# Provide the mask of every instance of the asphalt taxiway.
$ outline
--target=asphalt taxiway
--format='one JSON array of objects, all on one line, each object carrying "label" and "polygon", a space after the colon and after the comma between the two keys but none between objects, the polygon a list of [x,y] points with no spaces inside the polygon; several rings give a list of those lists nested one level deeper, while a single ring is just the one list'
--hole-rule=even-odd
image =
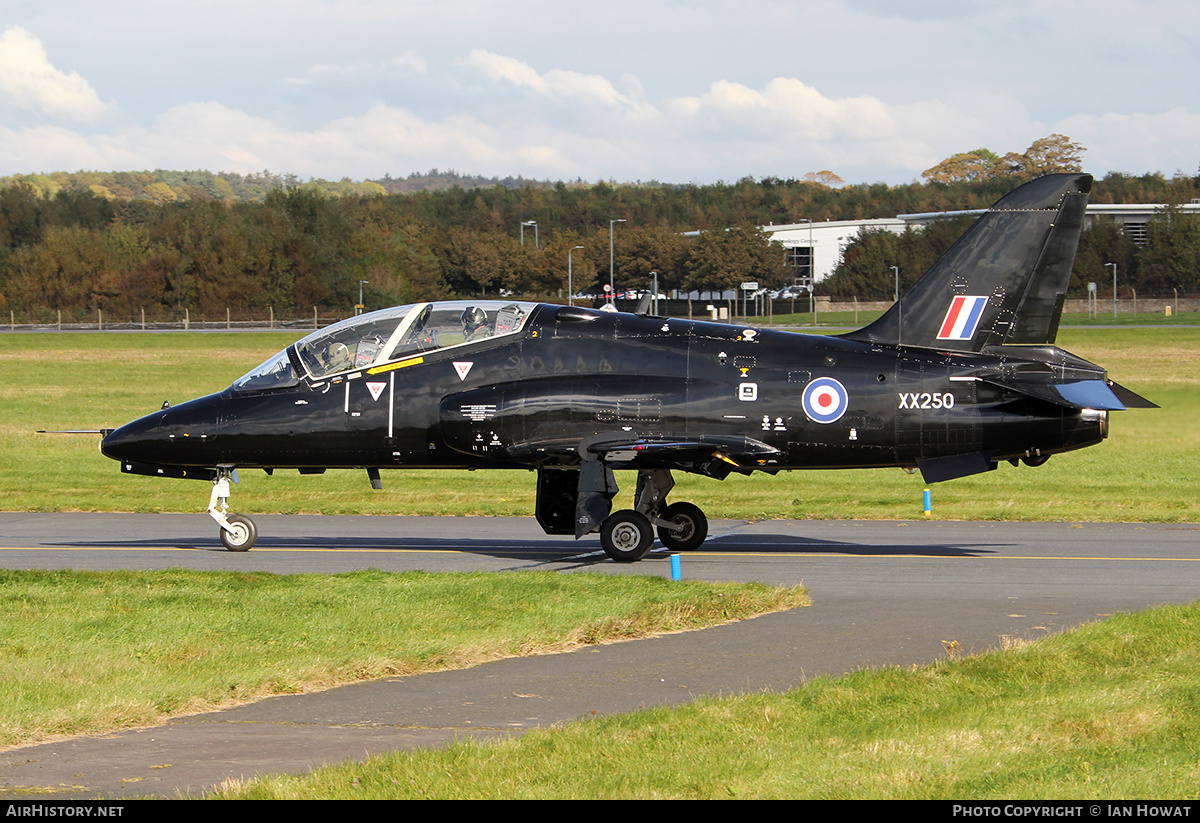
[{"label": "asphalt taxiway", "polygon": [[[201,792],[227,778],[306,770],[320,764],[394,749],[441,744],[459,737],[491,738],[591,715],[687,701],[698,695],[792,688],[816,676],[835,675],[863,667],[925,663],[945,656],[944,641],[955,641],[967,652],[996,647],[1007,637],[1031,639],[1123,611],[1196,600],[1200,569],[1200,524],[944,522],[932,521],[714,521],[708,543],[681,558],[684,577],[806,585],[813,606],[705,630],[584,649],[566,654],[500,661],[465,670],[377,681],[306,695],[277,697],[231,710],[181,718],[165,726],[31,746],[0,753],[0,797],[119,797]],[[225,553],[207,515],[64,514],[0,513],[0,566],[8,568],[179,568],[333,572],[355,569],[496,570],[541,569],[669,576],[668,555],[658,549],[638,564],[613,564],[592,537],[577,541],[542,535],[532,518],[258,516],[259,543],[250,553]]]}]

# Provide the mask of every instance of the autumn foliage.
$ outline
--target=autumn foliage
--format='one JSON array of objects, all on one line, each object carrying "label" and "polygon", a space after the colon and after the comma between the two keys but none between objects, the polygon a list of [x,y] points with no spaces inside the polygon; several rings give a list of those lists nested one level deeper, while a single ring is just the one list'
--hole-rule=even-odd
[{"label": "autumn foliage", "polygon": [[[185,311],[218,316],[272,311],[278,316],[349,311],[358,300],[360,283],[368,308],[457,295],[496,296],[503,291],[535,299],[566,299],[570,255],[572,292],[608,284],[611,275],[618,291],[648,289],[655,272],[661,290],[726,290],[749,280],[774,288],[791,279],[782,251],[758,226],[986,207],[1026,179],[1048,172],[1080,168],[1083,148],[1061,135],[1050,135],[1019,154],[998,155],[983,148],[953,156],[925,172],[926,183],[847,185],[831,171],[705,185],[588,183],[474,178],[447,171],[362,182],[302,181],[265,172],[249,176],[172,171],[19,175],[0,180],[0,308],[24,319],[88,316],[101,309],[111,319],[178,317]],[[1115,261],[1132,287],[1199,292],[1200,244],[1195,217],[1175,211],[1148,227],[1146,243],[1137,246],[1113,226],[1100,223],[1086,230],[1080,246],[1077,289],[1094,277],[1081,268]],[[848,243],[836,275],[817,288],[838,297],[891,297],[893,265],[900,268],[903,287],[927,267],[966,225],[939,223],[924,231],[898,235],[869,232]],[[1111,174],[1096,182],[1091,201],[1184,203],[1200,195],[1200,177]]]}]

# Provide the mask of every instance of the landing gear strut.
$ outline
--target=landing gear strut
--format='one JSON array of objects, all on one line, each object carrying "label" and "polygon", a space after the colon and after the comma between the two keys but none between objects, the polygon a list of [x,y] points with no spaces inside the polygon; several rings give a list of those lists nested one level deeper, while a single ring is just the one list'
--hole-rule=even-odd
[{"label": "landing gear strut", "polygon": [[226,549],[232,552],[246,552],[255,544],[257,537],[256,525],[249,518],[239,515],[227,515],[231,477],[236,483],[236,477],[229,468],[217,468],[217,477],[213,481],[213,487],[207,512],[221,527],[220,538]]}]

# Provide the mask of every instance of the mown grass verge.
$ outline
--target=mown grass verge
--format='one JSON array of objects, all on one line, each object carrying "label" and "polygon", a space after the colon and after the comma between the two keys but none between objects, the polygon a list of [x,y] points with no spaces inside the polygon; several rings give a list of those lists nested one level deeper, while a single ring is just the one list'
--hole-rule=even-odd
[{"label": "mown grass verge", "polygon": [[229,783],[215,795],[224,798],[642,798],[1031,799],[1196,798],[1200,772],[1195,743],[1200,735],[1200,606],[1168,606],[1114,619],[1003,651],[907,669],[895,668],[820,679],[787,693],[698,700],[685,706],[590,719],[496,743],[460,742],[446,749],[403,752],[321,769],[310,775]]},{"label": "mown grass verge", "polygon": [[711,625],[808,604],[804,590],[752,584],[721,584],[619,575],[524,572],[519,574],[389,573],[371,571],[331,575],[302,575],[174,570],[155,572],[0,571],[0,746],[22,745],[51,737],[154,724],[172,715],[193,713],[277,694],[303,692],[361,680],[467,666],[505,657],[537,654]]}]

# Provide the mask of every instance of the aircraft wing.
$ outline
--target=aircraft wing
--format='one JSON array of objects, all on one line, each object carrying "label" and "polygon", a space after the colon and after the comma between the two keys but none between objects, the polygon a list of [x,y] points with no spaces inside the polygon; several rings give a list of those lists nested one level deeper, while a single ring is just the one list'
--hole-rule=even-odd
[{"label": "aircraft wing", "polygon": [[779,450],[763,442],[747,437],[719,435],[703,435],[681,438],[622,438],[610,432],[589,438],[583,448],[587,455],[611,464],[629,463],[638,467],[676,469],[722,478],[733,471],[747,474],[755,470],[774,472],[770,467],[773,457],[780,455]]},{"label": "aircraft wing", "polygon": [[[779,450],[765,443],[742,435],[686,432],[687,381],[680,379],[650,379],[626,375],[594,375],[583,378],[556,376],[477,388],[447,396],[441,401],[440,415],[443,437],[451,448],[487,460],[525,464],[559,461],[597,461],[624,468],[662,468],[696,472],[720,478],[733,471],[769,470]],[[628,424],[640,424],[643,434],[632,434]],[[645,428],[657,429],[663,434],[645,435]]]},{"label": "aircraft wing", "polygon": [[[612,500],[617,490],[613,469],[637,469],[640,478],[655,477],[679,470],[722,479],[734,471],[747,475],[756,470],[773,474],[784,457],[778,449],[763,442],[738,434],[701,434],[689,430],[686,409],[689,383],[683,378],[647,378],[635,375],[608,374],[600,375],[557,375],[475,388],[445,396],[440,403],[440,432],[447,446],[481,462],[539,468],[537,517],[547,533],[581,536],[609,524]],[[631,512],[642,520],[634,531],[650,530],[650,525],[640,513]],[[661,497],[671,485],[658,487]]]}]

